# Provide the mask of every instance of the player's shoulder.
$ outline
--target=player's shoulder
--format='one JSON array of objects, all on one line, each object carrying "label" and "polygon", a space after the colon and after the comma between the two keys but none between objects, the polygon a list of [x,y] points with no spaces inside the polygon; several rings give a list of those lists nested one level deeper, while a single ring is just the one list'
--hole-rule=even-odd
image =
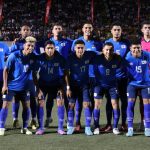
[{"label": "player's shoulder", "polygon": [[59,60],[60,59],[61,60],[65,60],[65,58],[57,51],[54,52],[54,57]]},{"label": "player's shoulder", "polygon": [[146,51],[144,51],[143,49],[142,54],[144,57],[148,57],[149,61],[150,59],[150,52]]},{"label": "player's shoulder", "polygon": [[84,54],[85,55],[88,57],[93,57],[97,55],[98,54],[94,51],[85,51]]},{"label": "player's shoulder", "polygon": [[2,47],[3,48],[7,47],[8,49],[8,45],[4,42],[0,42],[0,49]]},{"label": "player's shoulder", "polygon": [[70,53],[67,59],[68,60],[69,60],[75,57],[75,52],[71,52],[73,53]]},{"label": "player's shoulder", "polygon": [[112,38],[108,38],[110,39],[106,39],[104,42],[104,43],[111,42],[112,44],[113,40]]},{"label": "player's shoulder", "polygon": [[20,54],[20,52],[18,51],[16,51],[14,52],[9,55],[7,60],[9,61],[12,60],[16,60],[14,59],[19,58]]},{"label": "player's shoulder", "polygon": [[125,44],[126,46],[130,46],[131,44],[129,39],[125,38],[121,38],[121,43]]}]

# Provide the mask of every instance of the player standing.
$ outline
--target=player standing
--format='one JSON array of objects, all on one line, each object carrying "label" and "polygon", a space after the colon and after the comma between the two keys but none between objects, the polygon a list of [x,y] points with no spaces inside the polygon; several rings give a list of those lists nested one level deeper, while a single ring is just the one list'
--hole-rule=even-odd
[{"label": "player standing", "polygon": [[150,136],[150,73],[149,75],[150,67],[149,69],[150,63],[150,53],[143,51],[142,50],[141,46],[139,41],[133,41],[131,44],[130,51],[127,55],[126,59],[128,63],[128,71],[129,81],[127,89],[128,101],[127,113],[128,127],[128,134],[127,132],[126,136],[133,136],[134,133],[133,128],[134,109],[135,102],[137,93],[139,91],[141,92],[142,100],[143,98],[144,110],[145,128],[145,136]]},{"label": "player standing", "polygon": [[35,45],[36,39],[32,37],[27,37],[24,45],[24,49],[22,51],[18,51],[11,54],[10,55],[7,60],[6,65],[3,72],[3,86],[2,90],[3,96],[3,106],[0,113],[0,135],[4,135],[5,131],[5,128],[4,130],[6,120],[8,113],[8,107],[14,96],[17,99],[21,100],[23,108],[22,116],[23,120],[23,126],[21,130],[21,133],[29,135],[33,133],[27,129],[29,117],[30,115],[30,96],[28,87],[29,79],[30,77],[33,64],[32,52],[33,52]]}]

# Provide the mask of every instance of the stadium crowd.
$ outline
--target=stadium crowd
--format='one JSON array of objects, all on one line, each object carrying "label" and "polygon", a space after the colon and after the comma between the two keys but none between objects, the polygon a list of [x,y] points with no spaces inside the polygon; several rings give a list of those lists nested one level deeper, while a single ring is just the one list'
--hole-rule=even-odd
[{"label": "stadium crowd", "polygon": [[[3,20],[1,24],[1,39],[8,41],[12,41],[16,37],[18,37],[18,32],[22,23],[26,22],[30,23],[31,28],[33,35],[37,37],[41,37],[44,35],[51,35],[51,29],[54,23],[59,21],[65,29],[64,34],[71,39],[75,39],[81,35],[81,24],[87,20],[91,21],[91,0],[86,0],[81,1],[79,0],[75,1],[71,0],[57,1],[52,1],[52,4],[49,17],[49,21],[46,26],[44,22],[46,5],[46,0],[30,1],[26,1],[22,0],[18,2],[18,1],[14,0],[14,1],[5,0],[3,8]],[[94,20],[93,22],[96,34],[99,39],[103,40],[110,37],[109,30],[111,23],[116,20],[120,20],[120,22],[124,22],[123,27],[124,36],[128,37],[133,36],[141,34],[138,29],[139,25],[138,14],[138,5],[136,0],[132,1],[128,0],[125,0],[121,2],[118,0],[112,1],[114,0],[94,0]],[[141,2],[140,11],[140,22],[150,19],[149,10],[150,12],[150,2],[145,0]]]}]

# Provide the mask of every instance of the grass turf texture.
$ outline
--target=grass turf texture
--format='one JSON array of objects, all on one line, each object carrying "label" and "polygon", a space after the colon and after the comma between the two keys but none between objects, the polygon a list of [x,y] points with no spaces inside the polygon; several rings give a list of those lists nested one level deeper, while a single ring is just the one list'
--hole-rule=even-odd
[{"label": "grass turf texture", "polygon": [[[57,113],[56,104],[53,109],[53,123],[51,124],[49,129],[46,129],[45,134],[41,136],[35,135],[34,134],[29,136],[28,135],[24,135],[20,133],[20,129],[12,129],[12,122],[11,107],[9,110],[9,115],[6,122],[8,131],[5,132],[5,136],[0,136],[0,150],[80,150],[78,149],[85,150],[117,150],[115,149],[122,150],[132,150],[134,149],[139,150],[143,149],[144,150],[149,150],[150,144],[150,138],[144,136],[143,132],[134,132],[136,133],[134,137],[126,137],[124,133],[120,135],[115,135],[111,133],[92,136],[87,136],[84,134],[84,130],[83,128],[83,132],[79,134],[67,135],[62,136],[57,134]],[[135,120],[134,118],[135,128],[136,128],[138,124],[139,121],[140,123],[140,118],[138,106],[138,99],[135,108]],[[104,100],[103,105],[103,106],[101,110],[101,118],[100,122],[101,126],[104,126],[106,122],[105,115],[105,102]],[[19,115],[19,117],[20,125],[22,121],[21,116],[21,110],[20,108]],[[82,125],[84,125],[84,121],[83,114],[82,112]],[[32,130],[34,133],[36,132]]]}]

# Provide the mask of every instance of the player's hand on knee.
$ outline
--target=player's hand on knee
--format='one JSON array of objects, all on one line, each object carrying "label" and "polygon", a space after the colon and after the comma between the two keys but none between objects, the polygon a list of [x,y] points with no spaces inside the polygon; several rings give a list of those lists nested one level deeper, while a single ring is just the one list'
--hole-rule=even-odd
[{"label": "player's hand on knee", "polygon": [[70,98],[72,94],[71,90],[69,89],[67,89],[66,94],[68,98]]},{"label": "player's hand on knee", "polygon": [[64,97],[64,91],[61,89],[60,89],[57,94],[60,98],[61,99],[65,98]]},{"label": "player's hand on knee", "polygon": [[7,94],[8,92],[8,87],[7,86],[3,86],[2,89],[2,94]]},{"label": "player's hand on knee", "polygon": [[43,99],[43,93],[39,88],[38,94],[38,98],[39,100]]}]

